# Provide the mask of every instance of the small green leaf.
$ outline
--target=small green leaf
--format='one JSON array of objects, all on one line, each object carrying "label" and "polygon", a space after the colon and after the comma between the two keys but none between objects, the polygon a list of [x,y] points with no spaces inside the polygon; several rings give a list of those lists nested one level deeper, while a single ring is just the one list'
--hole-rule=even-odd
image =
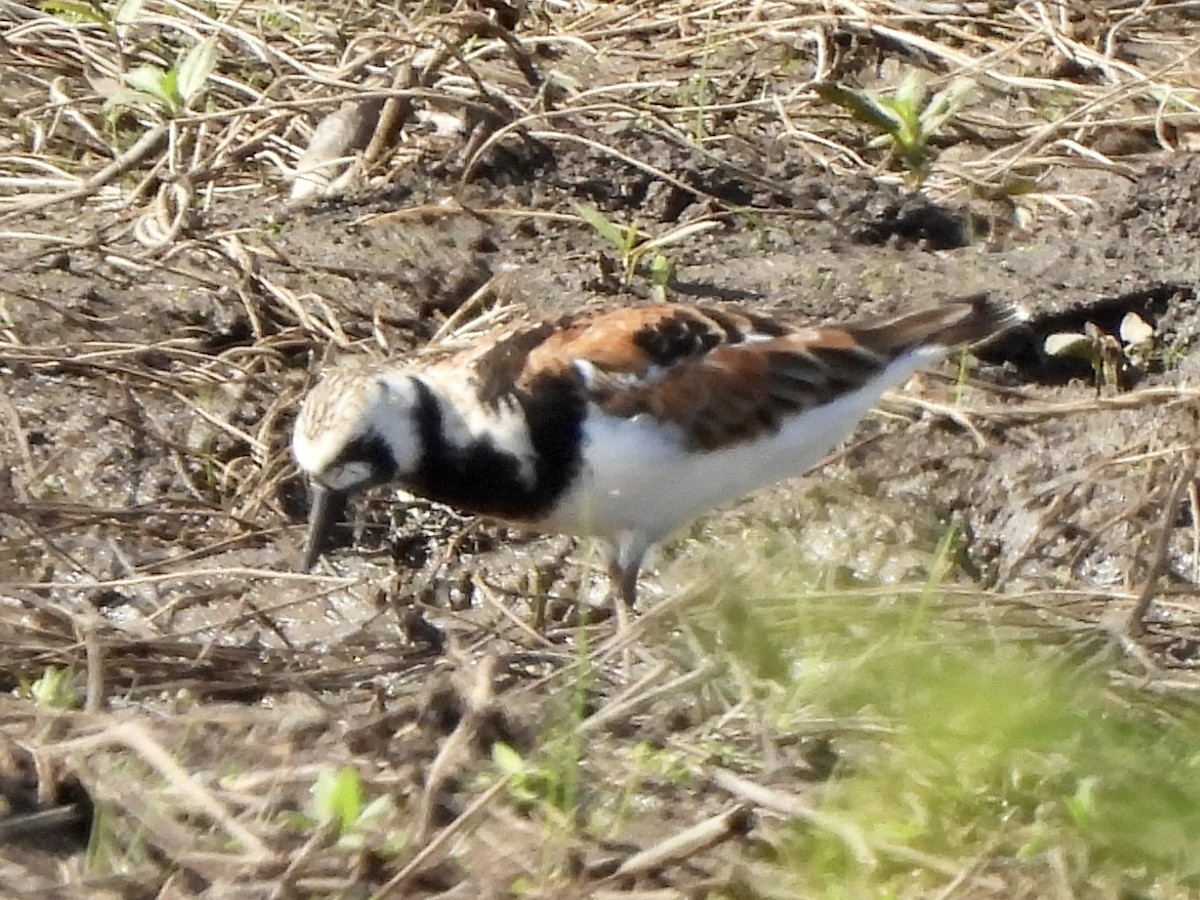
[{"label": "small green leaf", "polygon": [[668,256],[657,252],[651,259],[648,276],[657,300],[664,303],[667,298],[666,290],[676,278],[676,265]]},{"label": "small green leaf", "polygon": [[184,106],[189,106],[201,93],[207,80],[215,69],[217,56],[217,41],[215,36],[206,39],[188,50],[179,62],[177,77],[177,90]]},{"label": "small green leaf", "polygon": [[893,110],[883,105],[866,93],[853,91],[831,83],[822,83],[815,86],[818,96],[824,101],[844,108],[856,119],[886,134],[893,135],[897,134],[903,126],[903,119]]},{"label": "small green leaf", "polygon": [[52,666],[44,671],[28,688],[29,696],[37,706],[48,709],[70,709],[76,707],[79,699],[74,682],[75,675],[71,669]]},{"label": "small green leaf", "polygon": [[640,238],[640,233],[636,225],[631,221],[625,228],[622,236],[621,253],[624,258],[629,259],[631,254],[638,245]]},{"label": "small green leaf", "polygon": [[670,258],[662,254],[655,254],[651,260],[650,269],[650,279],[653,284],[664,286],[668,284],[673,279],[675,272],[675,267]]},{"label": "small green leaf", "polygon": [[312,789],[312,809],[315,818],[322,824],[336,822],[339,834],[345,834],[357,821],[361,815],[363,807],[363,786],[357,771],[353,767],[347,766],[335,771],[330,769],[323,769]]},{"label": "small green leaf", "polygon": [[153,65],[143,65],[131,70],[124,75],[124,79],[127,85],[140,92],[151,96],[165,104],[170,104],[172,98],[165,92],[164,82],[168,73]]},{"label": "small green leaf", "polygon": [[119,25],[126,25],[132,23],[140,13],[144,4],[144,0],[122,0],[118,4],[113,14],[113,21]]},{"label": "small green leaf", "polygon": [[491,753],[494,764],[506,776],[518,776],[525,773],[526,767],[524,760],[513,748],[502,742],[496,742],[492,744]]},{"label": "small green leaf", "polygon": [[925,93],[924,78],[916,68],[908,70],[904,79],[894,95],[893,102],[897,108],[912,111],[919,109],[923,104]]},{"label": "small green leaf", "polygon": [[46,0],[41,7],[43,11],[74,23],[88,23],[108,25],[109,21],[102,10],[96,8],[93,4],[79,0]]},{"label": "small green leaf", "polygon": [[601,237],[609,243],[619,252],[623,252],[625,241],[624,235],[621,229],[608,219],[593,205],[589,203],[576,203],[575,208],[578,213]]},{"label": "small green leaf", "polygon": [[967,101],[975,88],[975,82],[967,78],[957,78],[948,87],[934,95],[920,114],[920,126],[925,135],[933,134],[955,116]]},{"label": "small green leaf", "polygon": [[1096,821],[1097,812],[1096,792],[1100,779],[1092,775],[1081,779],[1078,784],[1074,795],[1066,799],[1064,803],[1067,811],[1076,824],[1087,827]]},{"label": "small green leaf", "polygon": [[161,87],[164,99],[169,111],[173,114],[179,111],[183,105],[178,88],[178,80],[179,74],[177,66],[173,66],[163,74]]}]

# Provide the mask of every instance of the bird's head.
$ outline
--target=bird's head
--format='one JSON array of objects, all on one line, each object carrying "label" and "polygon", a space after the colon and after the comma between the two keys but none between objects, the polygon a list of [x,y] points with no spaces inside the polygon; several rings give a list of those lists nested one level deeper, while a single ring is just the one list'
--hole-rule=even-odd
[{"label": "bird's head", "polygon": [[313,495],[304,567],[311,568],[323,550],[332,529],[344,511],[349,497],[356,491],[404,477],[415,470],[420,459],[419,430],[416,418],[420,399],[417,384],[411,376],[374,372],[329,374],[304,399],[293,433],[292,448],[295,461],[308,478]]}]

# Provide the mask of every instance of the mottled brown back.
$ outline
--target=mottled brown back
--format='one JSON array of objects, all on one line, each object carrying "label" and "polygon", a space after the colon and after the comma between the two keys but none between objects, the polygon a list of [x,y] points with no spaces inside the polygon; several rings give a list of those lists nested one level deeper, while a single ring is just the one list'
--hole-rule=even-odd
[{"label": "mottled brown back", "polygon": [[645,414],[680,430],[691,448],[710,450],[733,445],[779,429],[782,420],[862,387],[898,357],[920,346],[947,347],[984,340],[1017,319],[1015,308],[976,296],[901,315],[840,326],[787,325],[734,308],[663,304],[623,309],[592,317],[571,317],[514,332],[471,358],[476,380],[485,399],[529,394],[534,385],[548,378],[573,384],[605,412],[625,419]]}]

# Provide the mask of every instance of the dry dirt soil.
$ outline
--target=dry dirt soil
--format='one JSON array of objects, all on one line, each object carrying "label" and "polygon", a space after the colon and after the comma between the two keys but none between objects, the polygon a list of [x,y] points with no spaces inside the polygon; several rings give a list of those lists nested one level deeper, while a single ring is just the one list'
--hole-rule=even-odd
[{"label": "dry dirt soil", "polygon": [[[1200,81],[1184,44],[1200,23],[1191,4],[1138,19],[1116,54],[1103,56],[1122,4],[1079,5],[1062,32],[1005,12],[901,17],[894,23],[816,9],[750,30],[722,5],[637,17],[635,7],[532,3],[524,20],[504,3],[449,5],[404,27],[359,3],[311,33],[297,26],[276,57],[210,22],[148,3],[151,33],[127,35],[127,52],[147,57],[153,40],[186,47],[170,16],[220,41],[219,88],[120,173],[102,167],[166,117],[146,107],[101,116],[94,70],[112,47],[100,26],[30,30],[37,17],[0,4],[5,72],[0,271],[0,689],[0,780],[11,812],[68,810],[68,825],[29,826],[40,849],[53,834],[62,852],[23,852],[0,867],[7,888],[51,890],[78,860],[90,802],[121,810],[114,840],[133,861],[79,895],[364,896],[386,885],[398,895],[502,896],[541,839],[513,806],[492,810],[473,773],[497,737],[529,751],[586,646],[600,670],[587,710],[611,710],[588,734],[659,743],[697,722],[625,700],[691,670],[656,647],[697,567],[719,573],[743,529],[805,529],[817,504],[828,521],[883,510],[918,535],[959,529],[964,577],[1056,628],[1108,631],[1164,683],[1186,682],[1200,659],[1199,542],[1193,462],[1200,367],[1200,161],[1194,105],[1159,105],[1129,85],[1137,70]],[[837,321],[983,290],[1025,304],[1031,322],[967,361],[952,360],[897,392],[819,472],[705,519],[660,554],[632,648],[612,644],[612,623],[577,624],[606,588],[586,549],[560,537],[531,536],[378,490],[357,506],[336,547],[314,575],[299,570],[307,496],[288,459],[288,434],[300,397],[324,366],[356,357],[411,358],[513,320],[655,300],[649,277],[624,278],[616,251],[577,215],[581,203],[656,237],[693,221],[713,223],[663,248],[675,268],[669,298],[738,304],[779,317]],[[961,73],[978,82],[970,105],[930,140],[938,156],[920,187],[871,130],[809,91],[813,78],[884,92],[915,67],[941,87]],[[342,190],[289,203],[289,179],[313,126],[369,82],[362,67],[334,70],[358,51],[404,96],[398,130]],[[718,884],[723,857],[698,851],[688,868],[609,876],[638,849],[730,807],[721,789],[675,796],[667,782],[617,842],[580,842],[568,892]],[[358,765],[372,789],[405,799],[410,842],[399,856],[333,854],[327,834],[277,825],[279,810],[302,809],[318,765]],[[1155,329],[1147,354],[1116,352],[1120,383],[1099,384],[1089,362],[1047,356],[1044,338],[1093,326],[1113,346],[1130,311]],[[82,711],[34,711],[23,690],[52,665],[77,673]],[[866,564],[830,557],[864,582],[913,578],[896,525]],[[469,821],[479,836],[472,852],[445,859],[435,838]],[[173,786],[174,808],[147,804],[130,770]],[[228,4],[214,4],[216,18],[252,31]],[[416,59],[420,77],[395,75],[388,61]],[[365,103],[370,135],[380,106]]]}]

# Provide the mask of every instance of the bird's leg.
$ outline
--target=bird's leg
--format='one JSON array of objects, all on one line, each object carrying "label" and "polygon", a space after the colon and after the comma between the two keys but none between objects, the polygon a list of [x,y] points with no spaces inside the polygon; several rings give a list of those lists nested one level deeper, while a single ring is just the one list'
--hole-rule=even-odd
[{"label": "bird's leg", "polygon": [[629,615],[636,603],[637,581],[641,565],[649,544],[643,536],[635,532],[626,532],[620,535],[616,543],[614,556],[610,568],[610,575],[618,596],[614,600],[614,610],[617,623],[617,630],[619,637],[627,632],[630,624]]},{"label": "bird's leg", "polygon": [[621,604],[626,610],[631,610],[635,607],[637,590],[637,582],[640,566],[626,567],[615,567],[615,582],[618,588]]},{"label": "bird's leg", "polygon": [[629,626],[629,614],[632,609],[635,598],[637,570],[632,570],[632,574],[621,566],[615,557],[609,568],[610,581],[615,589],[612,599],[613,610],[616,623],[618,636],[624,635]]}]

